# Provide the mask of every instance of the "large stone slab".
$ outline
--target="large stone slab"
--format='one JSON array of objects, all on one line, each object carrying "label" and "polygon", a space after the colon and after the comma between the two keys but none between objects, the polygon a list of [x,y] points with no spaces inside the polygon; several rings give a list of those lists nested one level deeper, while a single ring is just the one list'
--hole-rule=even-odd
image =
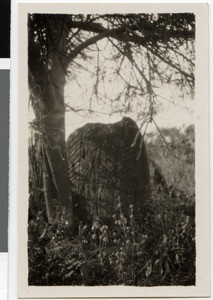
[{"label": "large stone slab", "polygon": [[[147,154],[143,138],[136,123],[130,118],[125,117],[120,121],[113,124],[89,123],[73,132],[69,137],[67,143],[67,152],[69,167],[70,178],[73,190],[77,196],[76,209],[81,220],[97,218],[97,216],[103,218],[111,218],[114,213],[118,210],[118,202],[121,202],[121,209],[124,214],[129,213],[129,206],[133,204],[137,215],[143,213],[144,206],[149,197],[149,170]],[[136,135],[138,140],[133,145]]]}]

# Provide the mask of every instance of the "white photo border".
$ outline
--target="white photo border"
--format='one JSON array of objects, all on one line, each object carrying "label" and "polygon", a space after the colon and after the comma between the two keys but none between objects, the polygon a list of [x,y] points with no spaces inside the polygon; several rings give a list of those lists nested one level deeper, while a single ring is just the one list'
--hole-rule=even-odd
[{"label": "white photo border", "polygon": [[[25,298],[95,298],[110,297],[114,298],[153,297],[208,297],[210,294],[210,210],[209,191],[210,187],[209,164],[209,114],[208,91],[208,4],[143,4],[125,3],[121,4],[110,3],[110,5],[103,3],[98,4],[86,3],[41,3],[37,4],[33,3],[20,3],[19,8],[18,63],[18,180],[18,267],[18,298]],[[196,260],[196,286],[176,286],[142,287],[110,286],[109,287],[57,286],[40,287],[36,286],[28,286],[27,238],[28,204],[27,206],[28,192],[28,81],[27,50],[27,17],[28,13],[78,13],[86,14],[91,13],[137,13],[141,11],[144,13],[179,13],[187,12],[194,13],[196,17],[196,56],[195,87],[195,118],[196,188],[196,249],[197,253]]]}]

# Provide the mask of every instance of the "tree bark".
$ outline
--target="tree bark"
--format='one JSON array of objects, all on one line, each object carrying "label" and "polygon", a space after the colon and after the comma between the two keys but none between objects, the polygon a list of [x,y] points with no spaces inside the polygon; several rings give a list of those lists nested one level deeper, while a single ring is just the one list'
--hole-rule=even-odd
[{"label": "tree bark", "polygon": [[[45,61],[40,58],[40,51],[39,47],[29,45],[29,84],[31,95],[32,104],[36,117],[37,126],[42,134],[43,144],[46,160],[44,164],[48,165],[55,188],[58,207],[60,206],[65,213],[63,217],[67,226],[72,227],[73,223],[73,210],[72,195],[68,169],[65,144],[65,115],[64,92],[64,86],[66,82],[66,72],[60,55],[64,50],[63,35],[60,40],[50,54],[49,62]],[[50,198],[50,193],[46,193],[45,198],[48,209],[54,210],[54,208]],[[48,177],[44,176],[44,181],[45,187],[50,192],[50,182]],[[49,220],[53,219],[53,217],[58,215],[54,213],[50,213]]]},{"label": "tree bark", "polygon": [[52,185],[51,174],[45,151],[43,148],[43,161],[44,165],[43,170],[43,183],[44,193],[46,212],[47,218],[49,223],[53,223],[54,219],[54,215],[53,200],[53,189]]}]

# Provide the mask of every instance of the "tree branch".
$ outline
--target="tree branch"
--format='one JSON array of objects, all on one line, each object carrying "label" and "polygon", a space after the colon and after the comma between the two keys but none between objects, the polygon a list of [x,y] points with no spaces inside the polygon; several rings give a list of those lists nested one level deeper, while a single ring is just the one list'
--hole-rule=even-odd
[{"label": "tree branch", "polygon": [[[127,41],[144,47],[167,64],[168,64],[175,69],[185,77],[191,79],[194,84],[194,75],[186,72],[179,67],[170,60],[161,55],[159,52],[154,50],[154,46],[157,44],[153,42],[153,39],[151,39],[151,46],[149,40],[145,35],[144,37],[137,35],[134,31],[138,30],[138,26],[128,26],[128,29],[125,25],[115,29],[108,29],[97,23],[73,22],[72,21],[72,25],[87,31],[89,31],[100,34],[90,38],[78,46],[73,50],[72,50],[67,59],[70,61],[74,58],[83,50],[89,46],[106,37],[110,37],[126,43]],[[178,35],[178,38],[180,38],[180,34],[177,30],[172,33],[170,29],[170,37],[173,36]],[[190,38],[193,37],[193,33],[190,35],[189,33],[188,35]],[[186,35],[184,32],[184,38]],[[158,40],[159,42],[159,35]]]}]

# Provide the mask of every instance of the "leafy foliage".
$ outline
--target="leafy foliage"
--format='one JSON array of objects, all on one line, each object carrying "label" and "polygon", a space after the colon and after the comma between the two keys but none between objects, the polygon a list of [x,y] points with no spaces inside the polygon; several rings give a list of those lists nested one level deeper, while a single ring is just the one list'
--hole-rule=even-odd
[{"label": "leafy foliage", "polygon": [[[148,149],[150,153],[155,150],[153,154],[160,153],[158,163],[163,166],[165,155],[175,176],[174,180],[178,182],[177,187],[168,187],[168,191],[159,189],[157,185],[153,186],[151,199],[146,208],[147,213],[136,220],[133,204],[129,208],[129,214],[123,215],[122,206],[118,199],[117,209],[109,225],[103,224],[101,220],[96,219],[91,223],[80,223],[74,235],[66,225],[66,219],[63,212],[59,211],[57,221],[51,225],[46,221],[45,211],[41,210],[29,216],[28,238],[29,284],[34,285],[120,285],[144,286],[181,285],[195,285],[195,265],[196,256],[195,245],[195,200],[192,185],[183,184],[180,176],[186,173],[186,178],[194,178],[194,147],[193,138],[194,132],[192,126],[183,133],[173,130],[163,131],[171,137],[180,161],[186,163],[186,157],[190,158],[187,162],[188,166],[184,170],[183,165],[172,164],[173,156],[169,150],[165,151],[159,139],[148,143]],[[166,179],[170,176],[170,168],[164,168]],[[183,142],[187,138],[191,143]],[[178,168],[183,168],[181,174]]]},{"label": "leafy foliage", "polygon": [[[166,129],[161,129],[161,136],[156,134],[150,133],[146,135],[147,143],[147,147],[148,153],[150,158],[154,158],[155,164],[161,167],[162,170],[166,170],[164,174],[167,185],[172,189],[175,185],[176,193],[178,189],[186,194],[188,198],[193,198],[195,195],[195,149],[194,151],[195,136],[194,125],[191,125],[181,131],[176,128]],[[150,167],[152,168],[152,163]]]}]

